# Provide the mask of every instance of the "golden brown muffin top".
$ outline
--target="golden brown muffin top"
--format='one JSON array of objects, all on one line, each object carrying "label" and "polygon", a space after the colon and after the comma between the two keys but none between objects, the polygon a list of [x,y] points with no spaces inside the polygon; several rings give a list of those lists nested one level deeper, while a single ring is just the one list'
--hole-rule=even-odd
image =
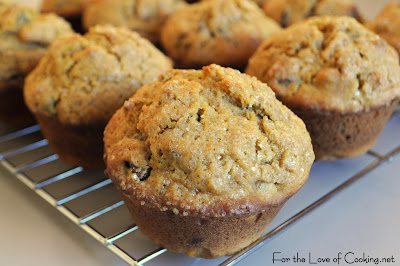
[{"label": "golden brown muffin top", "polygon": [[112,114],[139,88],[148,82],[156,80],[158,75],[171,68],[171,61],[148,41],[137,34],[127,29],[109,26],[96,26],[83,36],[78,34],[62,37],[55,40],[46,54],[32,73],[27,77],[24,90],[25,101],[32,112],[48,116],[56,117],[63,123],[72,125],[79,124],[88,124],[107,123]]},{"label": "golden brown muffin top", "polygon": [[64,34],[69,34],[73,32],[69,24],[63,19],[53,14],[41,15],[35,9],[20,6],[16,4],[9,4],[4,1],[0,1],[0,89],[7,86],[11,83],[16,83],[22,86],[24,76],[30,72],[35,66],[43,55],[47,47],[55,38]]},{"label": "golden brown muffin top", "polygon": [[83,11],[86,5],[97,0],[42,0],[40,10],[41,8],[41,11],[46,13],[48,12],[52,12],[64,17],[79,16]]},{"label": "golden brown muffin top", "polygon": [[391,45],[400,53],[400,3],[395,2],[391,2],[386,5],[374,20],[371,21],[366,24],[367,28],[371,29],[387,41]]},{"label": "golden brown muffin top", "polygon": [[226,66],[241,68],[247,64],[247,60],[260,44],[273,33],[280,30],[279,25],[271,19],[266,17],[258,6],[253,2],[246,0],[215,0],[211,1],[203,1],[193,4],[181,9],[169,17],[162,30],[161,35],[161,42],[168,55],[174,59],[179,67],[188,68],[200,68],[211,63],[215,63]]},{"label": "golden brown muffin top", "polygon": [[353,17],[360,21],[362,21],[361,15],[355,5],[351,0],[266,0],[263,7],[265,14],[279,23],[282,27],[286,27],[303,20],[309,17],[316,16],[330,15],[333,16],[348,16]]},{"label": "golden brown muffin top", "polygon": [[158,81],[145,85],[117,111],[107,126],[104,135],[107,173],[122,191],[146,205],[183,214],[221,216],[259,211],[268,206],[282,203],[299,189],[307,179],[314,156],[309,135],[302,121],[276,99],[274,94],[267,85],[239,71],[214,65],[210,65],[200,70],[172,70],[159,77]]},{"label": "golden brown muffin top", "polygon": [[246,73],[257,77],[262,81],[268,83],[282,101],[292,107],[300,107],[341,112],[366,110],[388,104],[394,99],[400,96],[400,68],[396,51],[381,38],[350,17],[314,17],[290,27],[275,35],[263,43],[249,61]]},{"label": "golden brown muffin top", "polygon": [[111,24],[117,26],[124,26],[138,32],[141,36],[146,38],[155,43],[159,41],[160,30],[168,16],[186,5],[185,0],[99,0],[88,5],[83,14],[83,24],[86,29],[99,24]]}]

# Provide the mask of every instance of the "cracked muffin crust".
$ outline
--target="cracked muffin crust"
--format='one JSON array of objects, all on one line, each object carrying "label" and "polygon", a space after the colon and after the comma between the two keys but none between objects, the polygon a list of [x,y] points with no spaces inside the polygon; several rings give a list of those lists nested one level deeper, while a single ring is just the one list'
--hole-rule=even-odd
[{"label": "cracked muffin crust", "polygon": [[261,235],[287,199],[297,192],[307,179],[314,156],[309,136],[302,121],[276,99],[274,93],[263,83],[236,70],[211,65],[199,70],[172,70],[160,76],[158,80],[144,86],[117,111],[107,126],[104,134],[106,171],[121,193],[138,227],[155,242],[173,251],[185,253],[189,255],[210,258],[231,254],[245,247]]},{"label": "cracked muffin crust", "polygon": [[262,41],[269,37],[273,33],[280,30],[279,25],[271,19],[266,17],[258,6],[253,2],[246,0],[233,0],[231,1],[219,0],[213,1],[202,1],[181,9],[169,17],[161,31],[161,43],[166,52],[175,62],[178,67],[183,68],[200,68],[211,63],[232,67],[240,69],[244,68],[248,59]]},{"label": "cracked muffin crust", "polygon": [[23,101],[22,90],[25,76],[35,67],[40,59],[44,54],[51,41],[61,35],[74,33],[69,24],[63,19],[53,14],[43,15],[39,14],[36,10],[14,4],[7,3],[6,1],[0,1],[0,36],[1,40],[0,45],[0,120],[14,126],[23,126],[34,122]]},{"label": "cracked muffin crust", "polygon": [[362,22],[361,16],[355,4],[350,0],[266,0],[263,7],[265,14],[276,21],[283,27],[287,27],[297,22],[299,22],[309,17],[316,16],[322,16],[326,15],[335,16],[348,16],[353,17]]},{"label": "cracked muffin crust", "polygon": [[385,6],[375,19],[367,23],[366,22],[366,27],[370,29],[379,35],[384,39],[397,50],[398,53],[400,53],[400,4],[396,2],[391,2]]},{"label": "cracked muffin crust", "polygon": [[[309,130],[316,133],[311,134],[317,157],[353,157],[365,152],[367,148],[373,144],[390,115],[393,104],[400,96],[400,71],[397,52],[382,39],[352,18],[346,17],[315,17],[292,26],[277,34],[263,43],[249,61],[246,73],[252,75],[269,84],[283,102],[297,113],[297,109],[305,110],[314,114],[318,113],[322,116],[331,115],[336,117],[346,114],[351,115],[355,114],[364,115],[375,112],[377,118],[379,112],[386,113],[380,121],[384,121],[379,130],[374,132],[364,143],[359,143],[352,148],[356,151],[343,153],[336,151],[337,147],[332,150],[318,151],[322,143],[317,145],[315,141],[323,128],[321,121],[328,119],[320,119],[312,123],[308,123],[304,115],[299,116],[304,119]],[[338,144],[340,141],[345,146],[358,141],[356,134],[351,133],[345,134],[344,129],[339,131],[325,142]],[[324,135],[328,137],[330,132],[337,132],[331,128],[344,128],[340,120],[327,126]],[[361,126],[353,123],[353,127],[364,134],[371,131],[362,131],[368,122],[364,121]]]},{"label": "cracked muffin crust", "polygon": [[[102,131],[114,112],[141,86],[156,79],[158,75],[171,68],[171,61],[148,41],[142,38],[138,34],[127,29],[109,26],[96,26],[83,36],[78,34],[61,37],[54,41],[46,54],[32,73],[27,77],[24,89],[25,103],[38,119],[46,138],[50,140],[63,139],[64,143],[50,143],[55,151],[63,158],[71,163],[81,165],[90,168],[99,164],[103,166],[102,157]],[[88,147],[80,143],[81,147],[66,142],[62,132],[56,130],[52,131],[50,125],[52,121],[59,124],[57,128],[69,128],[72,134],[76,134],[75,139],[82,137],[92,137],[98,140],[98,147]],[[92,151],[96,151],[96,156],[90,160],[85,160],[85,156]],[[74,154],[73,148],[76,148],[78,154]],[[85,128],[90,132],[85,135]],[[68,153],[72,157],[67,159]],[[63,151],[68,147],[68,152]]]},{"label": "cracked muffin crust", "polygon": [[101,24],[110,24],[116,26],[124,26],[139,33],[143,37],[148,39],[154,43],[158,43],[160,38],[160,29],[168,17],[170,15],[186,5],[185,0],[105,0],[99,0],[88,5],[83,14],[83,23],[85,28],[88,29],[93,26]]}]

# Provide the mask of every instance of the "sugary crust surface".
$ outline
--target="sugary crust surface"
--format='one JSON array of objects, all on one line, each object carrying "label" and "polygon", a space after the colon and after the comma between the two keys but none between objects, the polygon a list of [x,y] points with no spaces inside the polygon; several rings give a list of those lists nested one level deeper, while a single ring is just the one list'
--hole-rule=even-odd
[{"label": "sugary crust surface", "polygon": [[96,26],[83,36],[77,34],[63,37],[53,42],[49,50],[32,73],[27,77],[24,89],[25,101],[32,112],[52,117],[57,117],[61,123],[73,125],[84,124],[105,124],[116,110],[141,86],[156,79],[158,75],[172,67],[170,59],[165,56],[148,41],[142,38],[138,34],[127,29],[108,26]]},{"label": "sugary crust surface", "polygon": [[97,0],[42,0],[41,7],[41,12],[53,12],[61,16],[68,17],[81,15],[84,9],[85,5],[90,4],[88,3],[93,2]]},{"label": "sugary crust surface", "polygon": [[274,93],[263,83],[238,71],[214,65],[210,65],[202,70],[172,70],[160,76],[157,81],[144,86],[117,111],[107,126],[104,135],[105,148],[106,172],[123,193],[149,207],[184,215],[205,215],[215,217],[255,212],[272,205],[276,206],[282,204],[302,186],[306,180],[314,157],[309,135],[302,121],[276,99]]},{"label": "sugary crust surface", "polygon": [[0,1],[0,90],[7,88],[11,84],[11,86],[19,87],[23,87],[23,79],[36,65],[45,52],[50,42],[59,36],[66,34],[71,34],[72,30],[69,24],[63,19],[53,14],[45,15],[39,14],[36,10],[29,8],[20,6],[16,4],[10,4]]},{"label": "sugary crust surface", "polygon": [[246,73],[255,76],[269,85],[283,102],[291,107],[305,107],[316,110],[328,110],[338,112],[355,112],[384,106],[400,96],[400,72],[399,59],[395,50],[385,41],[352,18],[346,17],[315,17],[294,25],[275,35],[263,43],[249,61]]},{"label": "sugary crust surface", "polygon": [[275,20],[283,27],[287,27],[297,22],[299,22],[309,17],[316,16],[322,16],[326,15],[335,16],[348,16],[353,17],[360,21],[363,20],[355,4],[350,0],[266,0],[263,7],[265,14]]},{"label": "sugary crust surface", "polygon": [[233,0],[231,1],[219,0],[213,1],[203,1],[191,5],[178,11],[169,17],[161,32],[161,42],[168,55],[171,56],[179,67],[188,68],[200,68],[211,63],[238,68],[242,68],[247,64],[247,60],[256,49],[261,42],[267,38],[273,33],[280,30],[279,25],[271,19],[266,17],[258,6],[253,2],[246,0]]},{"label": "sugary crust surface", "polygon": [[390,44],[400,53],[400,4],[396,2],[391,2],[385,6],[375,19],[367,23],[366,27],[374,31],[383,38]]},{"label": "sugary crust surface", "polygon": [[83,16],[83,24],[86,29],[99,24],[111,24],[117,26],[124,26],[138,32],[142,36],[154,42],[159,42],[160,30],[163,24],[170,14],[187,5],[184,0],[101,0],[89,4],[84,11]]}]

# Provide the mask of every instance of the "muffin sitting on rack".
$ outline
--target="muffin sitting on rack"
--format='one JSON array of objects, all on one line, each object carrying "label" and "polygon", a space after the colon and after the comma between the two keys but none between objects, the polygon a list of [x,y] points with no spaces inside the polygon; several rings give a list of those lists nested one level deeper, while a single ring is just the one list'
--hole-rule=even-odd
[{"label": "muffin sitting on rack", "polygon": [[16,4],[10,4],[0,0],[0,102],[0,121],[13,126],[26,126],[34,123],[34,119],[30,114],[24,103],[22,90],[25,76],[35,67],[39,60],[44,54],[50,42],[59,36],[73,33],[69,23],[54,14],[42,15],[35,10],[27,7],[23,7]]},{"label": "muffin sitting on rack", "polygon": [[373,146],[400,98],[400,70],[398,54],[387,42],[350,17],[315,17],[294,25],[275,35],[262,44],[250,60],[246,72],[269,84],[276,93],[278,98],[304,120],[312,138],[316,158],[323,159],[349,158],[358,156],[364,153]]},{"label": "muffin sitting on rack", "polygon": [[162,73],[172,67],[171,61],[148,41],[128,29],[109,26],[96,26],[83,36],[77,34],[63,37],[54,41],[46,54],[31,74],[27,77],[24,89],[25,102],[40,124],[42,132],[52,148],[62,159],[72,164],[92,169],[103,169],[103,130],[108,121],[116,110],[141,86],[156,79]]},{"label": "muffin sitting on rack", "polygon": [[232,254],[247,246],[261,236],[285,202],[305,183],[314,158],[310,138],[303,122],[279,101],[267,85],[236,70],[211,65],[199,70],[172,70],[159,77],[158,81],[145,85],[117,111],[107,126],[104,134],[105,148],[106,172],[116,185],[140,230],[156,243],[172,251],[185,253],[191,256],[211,258]]}]

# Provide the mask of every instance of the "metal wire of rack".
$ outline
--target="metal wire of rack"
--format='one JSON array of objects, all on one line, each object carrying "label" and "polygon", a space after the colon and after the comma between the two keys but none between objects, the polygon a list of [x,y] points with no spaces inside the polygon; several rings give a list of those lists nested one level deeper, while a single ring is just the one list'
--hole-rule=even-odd
[{"label": "metal wire of rack", "polygon": [[[53,153],[48,145],[47,140],[42,137],[39,126],[35,125],[21,130],[15,131],[0,125],[0,164],[4,167],[18,179],[94,238],[130,265],[142,265],[168,253],[166,249],[160,248],[142,235],[132,220],[118,193],[110,180],[102,172],[88,171],[81,168],[72,166],[59,159],[57,155]],[[305,200],[295,208],[281,217],[279,223],[271,228],[265,235],[247,248],[229,258],[223,258],[217,261],[221,265],[233,265],[273,239],[304,216],[365,175],[369,172],[400,153],[400,142],[393,144],[396,148],[382,154],[374,150],[369,151],[363,163],[341,174],[346,178],[340,180],[341,182],[327,189],[315,198]],[[400,116],[398,112],[392,118],[392,123],[398,123]],[[181,263],[179,261],[175,261],[177,266]],[[186,264],[188,258],[184,258]]]}]

